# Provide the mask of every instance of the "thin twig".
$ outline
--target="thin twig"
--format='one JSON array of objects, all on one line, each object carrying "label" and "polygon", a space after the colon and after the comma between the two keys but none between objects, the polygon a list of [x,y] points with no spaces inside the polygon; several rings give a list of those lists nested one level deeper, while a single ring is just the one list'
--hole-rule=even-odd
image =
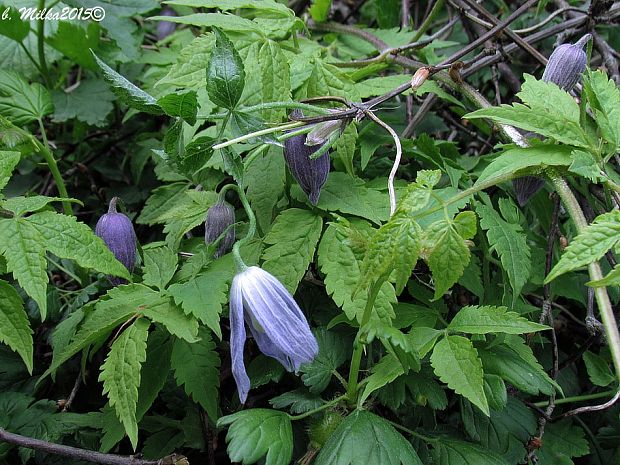
[{"label": "thin twig", "polygon": [[181,463],[183,457],[175,454],[163,458],[158,460],[146,460],[138,458],[134,456],[124,456],[112,454],[104,454],[99,452],[68,446],[57,444],[12,433],[11,433],[0,427],[0,442],[5,442],[19,446],[37,450],[52,454],[104,465],[160,465]]},{"label": "thin twig", "polygon": [[565,417],[572,416],[580,414],[604,410],[610,407],[616,403],[620,397],[620,389],[611,399],[603,404],[596,405],[592,406],[581,407],[576,409],[571,410],[553,418],[552,421],[555,421]]},{"label": "thin twig", "polygon": [[82,378],[82,373],[80,369],[77,376],[73,387],[67,400],[65,401],[61,411],[66,412],[70,409],[73,402],[76,396],[80,386]]}]

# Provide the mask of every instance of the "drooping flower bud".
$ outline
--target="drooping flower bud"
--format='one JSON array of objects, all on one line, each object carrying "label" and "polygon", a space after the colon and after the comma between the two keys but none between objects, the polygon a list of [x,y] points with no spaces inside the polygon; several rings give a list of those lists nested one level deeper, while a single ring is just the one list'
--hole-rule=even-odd
[{"label": "drooping flower bud", "polygon": [[310,156],[319,150],[321,146],[310,146],[306,145],[306,134],[289,137],[284,143],[284,157],[291,173],[306,194],[313,205],[317,205],[319,198],[321,189],[327,179],[330,169],[330,159],[328,151],[316,159],[311,159]]},{"label": "drooping flower bud", "polygon": [[[116,206],[119,199],[118,197],[113,197],[110,202],[108,212],[101,217],[98,221],[95,228],[95,234],[101,238],[119,262],[120,262],[132,273],[135,265],[137,240],[131,220],[125,214],[117,212]],[[110,277],[110,281],[116,286],[125,282],[122,278]]]},{"label": "drooping flower bud", "polygon": [[542,80],[546,82],[551,82],[568,92],[576,85],[580,78],[586,67],[587,57],[583,49],[585,44],[590,40],[591,34],[586,34],[574,44],[563,44],[554,49],[550,57],[543,73]]},{"label": "drooping flower bud", "polygon": [[[156,31],[157,40],[160,41],[164,39],[170,35],[176,30],[177,24],[173,22],[167,21],[158,21]],[[165,16],[172,17],[177,16],[176,12],[172,8],[166,7],[161,10],[160,16]]]},{"label": "drooping flower bud", "polygon": [[427,79],[430,74],[430,69],[427,67],[421,67],[416,71],[412,77],[410,85],[412,90],[415,92],[422,86]]},{"label": "drooping flower bud", "polygon": [[235,241],[235,228],[232,226],[235,222],[235,215],[234,208],[224,200],[220,199],[208,210],[205,223],[205,243],[209,245],[215,242],[222,233],[228,229],[226,235],[222,238],[214,255],[217,259],[231,249]]}]

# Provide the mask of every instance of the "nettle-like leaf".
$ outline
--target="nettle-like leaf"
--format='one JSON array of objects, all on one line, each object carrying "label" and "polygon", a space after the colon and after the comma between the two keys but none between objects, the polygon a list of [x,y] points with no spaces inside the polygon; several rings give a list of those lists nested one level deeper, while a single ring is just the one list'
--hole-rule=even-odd
[{"label": "nettle-like leaf", "polygon": [[216,346],[207,330],[203,328],[198,333],[200,340],[193,343],[178,339],[174,343],[171,360],[171,364],[177,384],[184,387],[186,393],[206,411],[210,419],[215,422],[218,418],[219,382],[219,374],[220,360],[218,354],[215,350]]},{"label": "nettle-like leaf", "polygon": [[611,153],[620,149],[620,92],[615,82],[610,79],[603,71],[588,71],[584,80],[584,87],[590,106],[593,110],[595,117],[597,123],[605,140],[610,144],[608,151]]},{"label": "nettle-like leaf", "polygon": [[143,249],[144,253],[143,283],[148,286],[154,286],[163,291],[176,272],[178,259],[177,255],[169,247],[165,247],[149,248]]},{"label": "nettle-like leaf", "polygon": [[318,465],[348,465],[362,463],[389,465],[422,465],[421,461],[410,442],[403,437],[395,428],[382,418],[372,413],[362,410],[356,410],[342,421],[322,448],[314,463]]},{"label": "nettle-like leaf", "polygon": [[157,103],[167,115],[181,118],[192,126],[196,124],[196,117],[199,106],[197,99],[197,95],[196,91],[189,91],[185,92],[179,92],[165,95],[157,100]]},{"label": "nettle-like leaf", "polygon": [[404,369],[398,359],[393,355],[389,354],[382,358],[377,364],[373,366],[371,373],[365,380],[364,388],[359,399],[359,405],[363,405],[364,403],[372,393],[390,383],[404,373]]},{"label": "nettle-like leaf", "polygon": [[548,282],[565,273],[587,265],[594,262],[599,259],[611,248],[620,241],[620,211],[617,210],[600,215],[583,231],[575,238],[571,242],[562,255],[560,260],[549,273],[544,282]]},{"label": "nettle-like leaf", "polygon": [[487,231],[487,238],[492,249],[498,253],[503,267],[507,274],[513,291],[513,303],[515,302],[520,292],[530,275],[531,267],[530,249],[526,239],[526,235],[519,224],[508,222],[501,218],[497,212],[489,207],[481,204],[476,206],[476,211],[480,217],[480,224],[481,228]]},{"label": "nettle-like leaf", "polygon": [[580,114],[579,107],[573,98],[566,92],[554,84],[537,80],[532,76],[526,74],[524,83],[521,90],[517,95],[525,104],[515,103],[511,105],[504,105],[477,110],[464,116],[469,119],[482,118],[487,118],[497,122],[511,125],[546,136],[565,144],[586,148],[590,147],[590,143],[580,124]]},{"label": "nettle-like leaf", "polygon": [[[235,108],[242,94],[245,83],[245,73],[243,63],[233,44],[223,32],[214,26],[213,30],[216,40],[215,48],[212,51],[206,74],[207,89],[211,101],[217,105],[231,110]],[[238,19],[243,18],[234,17]]]},{"label": "nettle-like leaf", "polygon": [[264,465],[287,465],[291,463],[293,448],[293,436],[291,422],[287,414],[276,410],[264,409],[250,409],[220,418],[217,423],[218,427],[229,426],[226,437],[228,457],[234,462],[240,462],[246,464],[256,463],[261,457],[266,456]]},{"label": "nettle-like leaf", "polygon": [[467,306],[460,309],[448,326],[448,329],[455,332],[462,332],[472,334],[484,334],[502,332],[500,333],[515,334],[531,333],[548,329],[547,326],[530,321],[515,312],[508,311],[507,307],[483,306]]},{"label": "nettle-like leaf", "polygon": [[558,422],[551,423],[545,433],[546,439],[538,453],[539,461],[539,465],[568,465],[573,464],[572,457],[582,457],[589,453],[589,443],[582,428],[573,425],[571,419],[565,419]]},{"label": "nettle-like leaf", "polygon": [[[263,102],[286,101],[291,99],[291,82],[289,64],[279,44],[271,40],[266,40],[261,46],[258,53],[258,59],[261,71],[261,93]],[[263,111],[263,116],[266,121],[280,121],[285,115],[286,109],[271,109]]]},{"label": "nettle-like leaf", "polygon": [[613,286],[620,286],[620,265],[616,265],[612,271],[610,271],[603,279],[588,282],[587,285],[592,287]]},{"label": "nettle-like leaf", "polygon": [[292,414],[301,414],[319,407],[326,402],[318,395],[312,393],[302,388],[291,391],[286,392],[269,400],[269,402],[275,409],[283,409],[288,407]]},{"label": "nettle-like leaf", "polygon": [[108,84],[113,92],[119,99],[123,103],[130,107],[142,112],[157,115],[163,114],[164,112],[155,98],[132,83],[111,68],[94,54],[94,52],[91,52],[103,74],[103,78]]},{"label": "nettle-like leaf", "polygon": [[598,386],[604,387],[607,386],[615,381],[615,376],[609,367],[609,363],[601,356],[589,351],[586,351],[583,356],[584,363],[586,367],[588,375],[592,383]]},{"label": "nettle-like leaf", "polygon": [[[351,320],[356,319],[360,323],[366,302],[366,295],[362,293],[354,294],[361,276],[361,260],[357,258],[347,237],[337,226],[331,224],[326,230],[321,240],[318,251],[318,261],[321,271],[325,274],[324,281],[327,291],[337,305],[342,308],[347,318]],[[382,322],[389,320],[395,315],[391,305],[397,301],[393,285],[385,281],[380,289],[374,304],[373,311]],[[359,224],[366,224],[366,229],[371,229],[369,225],[360,220]]]},{"label": "nettle-like leaf", "polygon": [[450,335],[438,342],[435,346],[430,360],[437,376],[452,389],[465,397],[482,410],[488,417],[489,408],[483,385],[483,372],[482,363],[479,357],[478,352],[469,339],[461,336]]},{"label": "nettle-like leaf", "polygon": [[24,308],[23,302],[15,288],[5,281],[0,280],[0,341],[6,344],[13,350],[19,354],[24,362],[29,372],[32,373],[33,365],[33,347],[32,330],[29,323],[28,316]]},{"label": "nettle-like leaf", "polygon": [[9,180],[14,169],[20,161],[20,153],[11,151],[4,151],[0,150],[0,191],[5,187]]},{"label": "nettle-like leaf", "polygon": [[150,322],[144,318],[140,318],[122,332],[113,344],[106,360],[101,367],[101,373],[98,380],[103,382],[103,391],[108,397],[124,427],[134,449],[137,447],[138,433],[138,427],[136,417],[136,409],[138,398],[138,388],[140,384],[140,372],[142,363],[146,360],[146,351],[148,332]]},{"label": "nettle-like leaf", "polygon": [[263,252],[263,268],[281,281],[291,293],[294,293],[299,283],[305,274],[314,254],[322,229],[322,218],[308,210],[292,208],[281,212],[274,222],[270,231],[264,238],[264,242],[269,245]]},{"label": "nettle-like leaf", "polygon": [[347,340],[340,335],[328,331],[324,328],[320,328],[314,331],[319,347],[319,353],[312,362],[303,365],[299,370],[303,373],[302,378],[303,383],[308,387],[312,393],[319,393],[325,390],[330,382],[334,371],[338,369],[347,359],[350,353],[350,348]]},{"label": "nettle-like leaf", "polygon": [[41,378],[42,379],[54,372],[58,367],[84,348],[106,338],[115,327],[130,320],[152,306],[159,305],[166,300],[160,294],[141,284],[130,284],[116,287],[112,289],[102,298],[96,304],[95,310],[87,314],[78,330],[72,338],[70,344],[63,347],[61,351],[54,352],[51,365]]},{"label": "nettle-like leaf", "polygon": [[179,338],[191,343],[196,342],[199,328],[198,321],[192,315],[188,315],[178,306],[174,304],[170,297],[161,296],[159,301],[152,304],[144,308],[141,313],[149,318],[154,322],[162,324],[169,332]]},{"label": "nettle-like leaf", "polygon": [[6,117],[14,124],[20,126],[42,118],[53,111],[53,106],[50,94],[44,86],[38,83],[30,83],[20,75],[12,71],[0,70],[0,114]]},{"label": "nettle-like leaf", "polygon": [[205,70],[208,65],[211,52],[215,43],[215,36],[211,33],[207,33],[195,38],[191,42],[181,49],[177,56],[176,63],[170,67],[166,76],[156,83],[156,87],[163,85],[169,85],[197,91],[197,90],[204,88],[205,76]]}]

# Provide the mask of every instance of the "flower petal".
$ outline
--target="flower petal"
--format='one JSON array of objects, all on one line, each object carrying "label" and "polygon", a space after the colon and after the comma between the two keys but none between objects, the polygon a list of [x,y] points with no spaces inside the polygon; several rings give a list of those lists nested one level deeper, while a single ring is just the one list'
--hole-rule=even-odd
[{"label": "flower petal", "polygon": [[250,381],[245,368],[244,361],[244,349],[246,337],[246,333],[244,323],[243,296],[242,295],[242,282],[238,274],[233,280],[230,293],[230,311],[229,315],[230,321],[230,345],[233,376],[237,385],[240,402],[245,404],[250,387]]},{"label": "flower petal", "polygon": [[296,371],[301,364],[311,361],[318,352],[318,345],[303,314],[291,295],[278,280],[265,271],[257,267],[252,267],[246,271],[243,283],[243,293],[246,309],[262,328],[266,336],[275,346],[280,351],[288,356],[290,360],[290,365]]}]

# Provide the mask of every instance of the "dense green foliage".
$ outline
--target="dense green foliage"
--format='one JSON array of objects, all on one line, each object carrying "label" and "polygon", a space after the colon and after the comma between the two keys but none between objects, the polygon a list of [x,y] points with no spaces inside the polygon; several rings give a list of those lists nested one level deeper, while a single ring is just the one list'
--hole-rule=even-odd
[{"label": "dense green foliage", "polygon": [[[2,431],[107,454],[138,454],[170,464],[203,463],[354,465],[555,465],[620,463],[620,407],[609,404],[596,413],[572,409],[610,400],[619,391],[620,339],[614,313],[620,299],[620,212],[620,91],[601,48],[587,47],[590,64],[573,94],[539,78],[543,68],[535,54],[515,48],[513,35],[486,38],[506,51],[468,52],[463,48],[487,31],[470,7],[459,17],[459,8],[476,2],[418,2],[402,27],[402,1],[169,0],[174,16],[158,16],[163,7],[156,0],[66,1],[52,8],[104,6],[104,21],[23,21],[17,11],[33,2],[4,0],[0,10],[0,464],[85,464],[2,441]],[[319,355],[292,374],[248,337],[244,356],[251,387],[247,403],[240,404],[231,361],[229,294],[241,260],[269,272],[296,298],[318,343]],[[321,144],[313,159],[329,151],[331,171],[314,206],[284,163],[283,140],[306,133]],[[136,269],[131,274],[92,230],[114,196],[133,222],[139,243]],[[204,244],[204,218],[220,194],[236,209],[236,249],[215,259],[218,243]],[[527,38],[531,25],[550,33],[531,40],[548,57],[564,20],[543,2],[526,10],[508,27]],[[570,27],[597,31],[597,39],[610,49],[619,38],[598,11]],[[511,180],[536,175],[542,187],[521,203],[522,188]],[[503,20],[521,5],[502,1],[482,3]],[[417,90],[409,89],[410,78],[420,67],[431,75]],[[156,37],[162,21],[177,25],[164,37]],[[303,110],[304,121],[288,119],[294,109]],[[266,334],[250,312],[245,322]],[[110,277],[123,278],[123,284],[113,287]]]}]

